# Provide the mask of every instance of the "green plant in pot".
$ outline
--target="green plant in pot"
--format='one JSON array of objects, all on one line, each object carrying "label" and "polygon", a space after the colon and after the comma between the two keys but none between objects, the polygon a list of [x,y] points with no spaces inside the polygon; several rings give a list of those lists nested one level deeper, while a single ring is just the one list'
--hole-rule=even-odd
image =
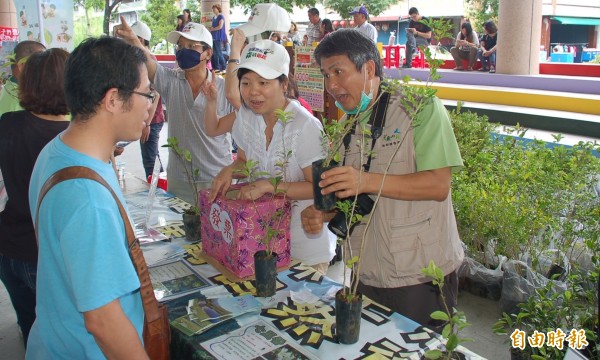
[{"label": "green plant in pot", "polygon": [[[254,208],[257,214],[265,228],[264,236],[261,241],[264,246],[264,250],[257,251],[254,255],[255,275],[255,284],[257,296],[262,297],[274,296],[276,290],[277,264],[277,258],[278,254],[273,251],[273,241],[280,237],[282,230],[280,226],[285,216],[290,216],[290,213],[283,208],[278,208],[272,213],[260,214],[256,205],[256,201],[253,200]],[[285,137],[282,137],[282,153],[279,154],[279,159],[275,165],[278,170],[276,175],[268,178],[274,190],[269,196],[273,199],[276,197],[281,197],[285,200],[286,196],[286,192],[279,187],[286,177],[286,172],[291,155],[291,150],[287,150],[285,144]],[[270,176],[269,172],[258,171],[259,162],[257,160],[249,159],[235,172],[237,175],[247,179],[252,182],[262,178]],[[293,114],[279,109],[275,111],[276,115],[285,128],[287,123],[291,121]]]},{"label": "green plant in pot", "polygon": [[323,126],[322,135],[322,145],[325,155],[324,159],[316,160],[312,164],[314,203],[316,208],[323,211],[330,211],[334,209],[337,199],[334,193],[322,195],[321,190],[318,184],[321,178],[322,173],[338,165],[341,159],[341,149],[345,139],[352,129],[353,122],[349,120],[345,121],[341,121],[322,119]]},{"label": "green plant in pot", "polygon": [[467,321],[464,312],[459,311],[455,308],[449,309],[443,292],[444,282],[444,274],[440,268],[436,266],[434,262],[430,261],[429,266],[421,270],[424,275],[432,279],[432,284],[438,287],[444,309],[443,311],[436,311],[431,314],[432,319],[445,322],[443,328],[441,335],[445,343],[445,350],[436,349],[427,351],[424,355],[427,359],[444,359],[448,360],[453,359],[462,359],[456,350],[461,343],[473,340],[459,337],[459,332],[466,327],[471,325]]},{"label": "green plant in pot", "polygon": [[[565,355],[567,347],[583,346],[579,350],[594,358],[598,356],[597,339],[597,331],[598,321],[597,306],[598,302],[596,289],[587,290],[581,285],[587,280],[595,281],[599,273],[593,272],[587,275],[588,279],[582,279],[580,275],[571,273],[567,279],[568,289],[563,292],[556,291],[550,282],[540,289],[536,289],[535,294],[526,301],[518,305],[518,312],[514,314],[503,313],[502,317],[492,326],[493,333],[507,337],[507,341],[511,342],[511,355],[513,359],[562,359]],[[564,338],[556,337],[552,339],[549,334],[558,334],[563,332]],[[537,340],[532,336],[537,333],[544,335],[543,339],[537,334]],[[536,347],[531,346],[531,341],[537,341]]]},{"label": "green plant in pot", "polygon": [[199,173],[199,169],[194,167],[192,160],[192,156],[190,151],[179,146],[179,140],[175,137],[169,137],[166,144],[162,146],[169,148],[176,157],[182,162],[186,177],[188,182],[193,189],[194,201],[184,212],[182,216],[185,234],[188,241],[198,241],[201,239],[200,224],[199,197],[199,189],[196,182]]}]

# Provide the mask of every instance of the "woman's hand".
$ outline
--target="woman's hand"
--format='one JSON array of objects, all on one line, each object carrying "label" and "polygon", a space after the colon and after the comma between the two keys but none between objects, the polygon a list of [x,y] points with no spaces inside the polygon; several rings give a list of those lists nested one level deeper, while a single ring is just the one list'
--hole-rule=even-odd
[{"label": "woman's hand", "polygon": [[246,39],[246,37],[243,31],[237,28],[232,30],[232,37],[231,42],[230,53],[232,58],[237,58],[234,56],[236,56],[242,52]]},{"label": "woman's hand", "polygon": [[244,200],[255,200],[267,193],[274,193],[274,188],[269,180],[259,180],[241,188],[237,196],[237,199]]},{"label": "woman's hand", "polygon": [[213,179],[211,189],[210,197],[208,202],[213,202],[219,194],[225,194],[229,188],[231,184],[233,177],[233,171],[232,164],[222,169],[217,176]]}]

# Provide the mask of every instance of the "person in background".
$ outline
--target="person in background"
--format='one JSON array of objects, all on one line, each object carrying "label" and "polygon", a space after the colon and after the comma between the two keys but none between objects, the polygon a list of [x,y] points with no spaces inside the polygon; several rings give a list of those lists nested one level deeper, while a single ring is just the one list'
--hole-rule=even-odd
[{"label": "person in background", "polygon": [[[171,31],[167,36],[167,41],[177,45],[176,58],[180,68],[172,69],[162,66],[150,57],[149,50],[143,47],[123,17],[121,17],[121,24],[116,26],[118,35],[131,44],[143,49],[147,56],[148,77],[162,97],[167,109],[169,137],[177,137],[180,147],[190,151],[193,166],[200,170],[194,181],[199,188],[210,188],[213,179],[221,169],[232,163],[232,146],[230,133],[215,137],[208,137],[204,127],[204,119],[206,108],[205,88],[207,83],[215,82],[219,93],[218,104],[218,115],[222,116],[230,113],[232,109],[225,95],[225,80],[219,77],[213,80],[213,73],[208,71],[207,66],[212,54],[212,35],[203,25],[191,22],[186,25],[182,32]],[[170,151],[167,171],[168,191],[190,204],[194,204],[193,186],[189,182],[184,169],[185,163]]]},{"label": "person in background", "polygon": [[323,38],[328,35],[335,30],[331,21],[332,20],[327,19],[323,19],[321,23],[320,30]]},{"label": "person in background", "polygon": [[456,39],[455,46],[451,48],[450,52],[456,64],[454,70],[465,70],[462,65],[462,60],[468,60],[468,64],[467,71],[472,71],[477,59],[477,57],[479,42],[477,34],[472,28],[470,22],[464,22],[461,26],[461,30],[458,34]]},{"label": "person in background", "polygon": [[181,14],[177,15],[177,20],[176,31],[182,31],[184,26],[183,24],[184,18],[185,17]]},{"label": "person in background", "polygon": [[276,43],[281,45],[282,43],[282,41],[281,36],[279,32],[272,32],[270,36],[270,40],[276,42]]},{"label": "person in background", "polygon": [[18,92],[18,85],[22,70],[29,56],[35,53],[43,51],[47,48],[44,45],[35,41],[27,40],[18,43],[14,50],[14,61],[11,65],[12,76],[10,78],[4,85],[0,91],[0,116],[7,112],[21,110],[23,110],[19,103]]},{"label": "person in background", "polygon": [[[331,34],[316,47],[314,55],[323,75],[325,88],[337,101],[340,109],[346,113],[340,120],[360,121],[385,106],[382,134],[370,147],[377,156],[370,161],[370,156],[362,156],[360,151],[342,151],[344,165],[324,172],[319,183],[323,194],[335,193],[338,199],[363,194],[373,198],[381,191],[378,203],[353,231],[350,238],[352,253],[361,262],[358,291],[372,300],[437,331],[440,325],[429,317],[433,311],[445,309],[438,288],[420,272],[432,259],[445,274],[444,298],[449,309],[456,306],[458,290],[458,279],[456,271],[462,263],[464,257],[453,210],[450,192],[452,173],[462,168],[463,164],[447,111],[439,98],[433,96],[426,100],[413,122],[405,110],[400,92],[390,94],[387,102],[381,96],[382,68],[380,54],[375,44],[369,39],[352,29],[340,29]],[[302,211],[303,228],[309,233],[322,231],[323,225],[334,213],[324,213],[310,206]],[[365,229],[365,222],[370,218],[374,220],[366,230],[367,245],[362,252],[360,247]],[[355,146],[361,135],[351,135],[349,146]],[[371,164],[367,172],[360,172],[366,164]]]},{"label": "person in background", "polygon": [[192,20],[191,13],[189,9],[184,9],[183,12],[183,22],[182,24],[184,28],[188,23],[192,22]]},{"label": "person in background", "polygon": [[484,23],[484,29],[486,34],[481,37],[480,44],[480,48],[478,52],[478,57],[482,63],[482,67],[479,71],[488,71],[488,69],[490,73],[495,73],[496,63],[497,34],[498,29],[494,22],[491,20],[489,20]]},{"label": "person in background", "polygon": [[[152,174],[155,164],[156,159],[160,160],[158,145],[159,145],[159,138],[165,119],[161,96],[154,90],[156,98],[151,107],[150,112],[150,117],[142,133],[140,140],[140,147],[146,179]],[[148,49],[152,33],[150,29],[145,23],[139,21],[130,26],[137,36],[139,41]],[[156,56],[152,55],[152,59],[156,60]],[[159,171],[163,172],[162,164]]]},{"label": "person in background", "polygon": [[355,24],[355,29],[357,30],[369,38],[376,44],[378,39],[378,33],[374,26],[368,22],[369,15],[367,10],[365,6],[357,6],[348,14],[353,15],[353,19]]},{"label": "person in background", "polygon": [[214,49],[211,61],[213,66],[213,69],[220,72],[226,70],[227,64],[223,55],[222,49],[223,43],[227,42],[227,38],[225,24],[225,20],[222,14],[222,10],[221,5],[217,4],[212,5],[212,9],[214,16],[212,20],[212,26],[208,29],[211,33],[213,40],[213,49]]},{"label": "person in background", "polygon": [[412,68],[412,63],[413,57],[419,49],[417,47],[428,46],[431,40],[432,32],[431,28],[425,23],[429,19],[420,15],[416,7],[410,7],[409,12],[410,22],[406,30],[407,34],[406,51],[406,63],[401,67],[406,68]]},{"label": "person in background", "polygon": [[35,319],[37,263],[38,259],[38,248],[28,200],[28,187],[35,162],[42,149],[57,135],[66,129],[69,123],[65,117],[68,112],[63,83],[64,69],[68,53],[61,49],[54,48],[32,54],[22,69],[19,85],[19,94],[20,104],[25,110],[6,113],[0,117],[0,169],[4,175],[7,194],[9,198],[4,211],[0,212],[0,278],[6,287],[17,316],[17,322],[22,332],[25,347],[27,344],[29,333]]},{"label": "person in background", "polygon": [[286,36],[285,35],[284,40],[293,42],[294,45],[300,45],[301,41],[299,32],[296,23],[292,21],[291,24],[290,29]]},{"label": "person in background", "polygon": [[308,18],[310,23],[308,24],[306,32],[307,38],[307,46],[311,46],[315,42],[319,42],[322,37],[320,29],[321,21],[320,17],[319,10],[314,7],[308,10]]},{"label": "person in background", "polygon": [[[281,155],[287,150],[293,154],[287,165],[283,181],[277,188],[286,192],[288,199],[293,200],[291,219],[291,256],[325,274],[331,260],[335,254],[336,237],[326,229],[314,235],[307,235],[302,229],[300,218],[301,210],[313,203],[312,180],[312,162],[323,157],[321,123],[295,100],[291,100],[286,96],[287,90],[290,59],[289,54],[283,46],[269,40],[262,40],[250,44],[244,48],[237,71],[227,75],[227,87],[238,88],[237,102],[231,104],[238,110],[218,120],[215,110],[208,112],[205,118],[206,126],[218,133],[231,130],[238,146],[238,156],[234,163],[222,169],[213,182],[210,202],[219,194],[225,194],[230,186],[236,170],[242,168],[247,159],[258,161],[258,170],[276,176],[279,172],[277,164],[282,161]],[[247,200],[256,199],[267,193],[276,191],[268,180],[258,180],[252,184],[241,188],[239,198]],[[240,29],[234,29],[232,41],[232,51],[238,51],[246,36]],[[282,124],[275,114],[276,110],[283,110],[294,115],[287,124]],[[210,99],[211,109],[216,109],[216,95],[214,100]]]},{"label": "person in background", "polygon": [[309,46],[309,38],[307,34],[304,34],[303,37],[302,42],[302,46]]},{"label": "person in background", "polygon": [[41,189],[48,179],[59,170],[74,166],[88,167],[102,177],[126,209],[124,198],[110,160],[114,145],[117,141],[138,141],[148,119],[151,106],[155,99],[147,75],[145,53],[117,38],[104,36],[85,40],[69,55],[65,69],[64,85],[67,104],[72,117],[67,129],[48,143],[40,153],[34,167],[29,188],[29,204],[33,222],[37,225],[39,247],[36,319],[29,335],[26,359],[148,359],[142,343],[144,312],[140,291],[140,282],[131,259],[126,237],[124,220],[110,191],[98,182],[88,179],[73,179],[58,184],[51,188],[41,202],[37,213]]}]

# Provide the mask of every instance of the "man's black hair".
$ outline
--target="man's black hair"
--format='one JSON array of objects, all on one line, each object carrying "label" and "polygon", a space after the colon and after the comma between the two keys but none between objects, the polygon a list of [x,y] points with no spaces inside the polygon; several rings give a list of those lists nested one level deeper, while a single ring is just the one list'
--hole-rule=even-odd
[{"label": "man's black hair", "polygon": [[419,12],[417,8],[415,7],[411,7],[409,10],[409,15],[418,14],[419,14]]},{"label": "man's black hair", "polygon": [[146,57],[141,49],[130,45],[120,39],[113,37],[103,36],[99,38],[89,38],[85,40],[72,52],[67,61],[65,72],[65,93],[68,105],[73,121],[83,121],[88,119],[96,113],[98,107],[108,90],[114,88],[118,89],[120,98],[127,103],[132,93],[141,83],[139,70],[141,65],[145,65]]},{"label": "man's black hair", "polygon": [[331,33],[322,40],[314,51],[314,57],[320,66],[322,58],[327,58],[338,55],[346,55],[355,66],[358,71],[361,71],[364,64],[371,60],[375,62],[375,75],[382,78],[382,70],[380,53],[372,39],[354,29],[340,29]]},{"label": "man's black hair", "polygon": [[308,13],[312,15],[316,15],[319,16],[320,14],[318,9],[313,7],[308,10]]}]

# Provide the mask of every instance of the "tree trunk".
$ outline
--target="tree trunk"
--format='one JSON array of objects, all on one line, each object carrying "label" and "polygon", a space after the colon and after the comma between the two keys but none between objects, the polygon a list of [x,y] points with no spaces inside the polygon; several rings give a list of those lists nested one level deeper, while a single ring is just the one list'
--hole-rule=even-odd
[{"label": "tree trunk", "polygon": [[86,7],[85,12],[85,16],[87,27],[87,36],[90,37],[91,35],[91,26],[90,22],[88,9]]},{"label": "tree trunk", "polygon": [[104,34],[109,35],[109,29],[110,19],[112,12],[117,5],[122,1],[120,0],[113,0],[111,5],[110,1],[112,0],[105,0],[105,9],[104,13],[103,30]]}]

